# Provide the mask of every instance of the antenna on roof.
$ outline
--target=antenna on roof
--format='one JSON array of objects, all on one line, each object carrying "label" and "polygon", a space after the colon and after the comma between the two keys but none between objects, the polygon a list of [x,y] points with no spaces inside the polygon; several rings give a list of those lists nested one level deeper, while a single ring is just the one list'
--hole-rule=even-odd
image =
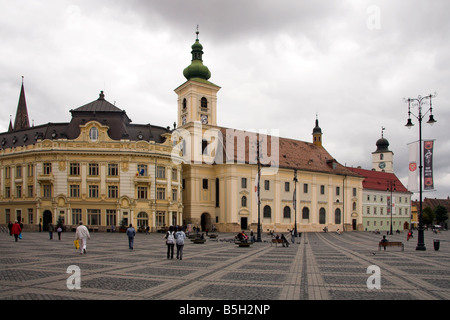
[{"label": "antenna on roof", "polygon": [[385,129],[382,125],[381,129],[382,127],[381,132],[381,136],[383,139],[384,134],[384,131]]},{"label": "antenna on roof", "polygon": [[196,33],[197,37],[196,40],[198,40],[199,30],[199,26],[197,23],[197,28]]}]

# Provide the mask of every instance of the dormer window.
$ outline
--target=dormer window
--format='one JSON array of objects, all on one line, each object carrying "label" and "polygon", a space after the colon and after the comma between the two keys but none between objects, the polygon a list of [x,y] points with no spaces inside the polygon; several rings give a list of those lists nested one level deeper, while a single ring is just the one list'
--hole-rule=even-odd
[{"label": "dormer window", "polygon": [[94,142],[98,140],[98,130],[95,126],[90,129],[89,134],[90,140]]}]

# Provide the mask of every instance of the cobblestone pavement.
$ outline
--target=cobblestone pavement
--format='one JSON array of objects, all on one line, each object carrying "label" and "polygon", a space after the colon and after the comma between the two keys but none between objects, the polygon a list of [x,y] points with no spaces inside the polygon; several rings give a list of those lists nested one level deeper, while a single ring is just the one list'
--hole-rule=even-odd
[{"label": "cobblestone pavement", "polygon": [[[450,296],[450,232],[444,231],[437,235],[425,230],[426,251],[416,251],[417,237],[406,242],[406,233],[387,237],[392,241],[402,241],[405,245],[404,251],[394,246],[378,252],[378,245],[381,235],[365,232],[350,232],[339,235],[335,233],[305,233],[288,247],[272,245],[269,236],[264,234],[261,242],[246,248],[227,241],[233,239],[234,234],[220,232],[217,240],[208,239],[203,245],[186,241],[183,260],[167,260],[163,234],[136,234],[134,250],[128,250],[128,238],[122,233],[91,233],[86,255],[77,254],[73,244],[74,232],[62,233],[62,241],[56,235],[50,241],[47,233],[25,233],[23,239],[16,242],[8,233],[0,233],[0,300],[333,300],[448,300]],[[78,266],[80,271],[80,289],[68,289],[67,279],[73,276],[69,266]],[[368,280],[373,274],[367,268],[374,265],[379,267],[380,275],[379,289],[368,289]],[[433,239],[440,239],[439,251],[434,250]]]}]

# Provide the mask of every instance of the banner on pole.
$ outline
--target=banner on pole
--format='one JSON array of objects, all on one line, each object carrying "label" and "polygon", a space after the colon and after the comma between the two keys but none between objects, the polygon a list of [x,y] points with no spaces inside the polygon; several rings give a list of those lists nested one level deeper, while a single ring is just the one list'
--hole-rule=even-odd
[{"label": "banner on pole", "polygon": [[408,173],[408,187],[409,191],[416,192],[418,191],[418,141],[408,144],[409,159]]},{"label": "banner on pole", "polygon": [[424,190],[433,190],[434,188],[433,173],[433,155],[434,141],[432,140],[428,140],[424,141],[424,155],[423,153],[424,159]]}]

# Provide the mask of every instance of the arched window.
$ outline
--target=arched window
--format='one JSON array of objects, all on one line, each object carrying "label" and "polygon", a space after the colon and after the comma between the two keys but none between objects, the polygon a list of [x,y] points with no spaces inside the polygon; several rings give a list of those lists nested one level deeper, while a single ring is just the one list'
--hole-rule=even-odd
[{"label": "arched window", "polygon": [[308,219],[309,221],[309,208],[305,207],[302,210],[302,219]]},{"label": "arched window", "polygon": [[319,213],[319,224],[325,224],[326,222],[326,212],[324,208],[322,208],[324,207],[320,208]]},{"label": "arched window", "polygon": [[266,205],[263,210],[263,217],[266,218],[271,218],[271,210],[270,206]]},{"label": "arched window", "polygon": [[335,211],[335,224],[341,224],[341,212],[340,208],[337,208]]},{"label": "arched window", "polygon": [[92,127],[89,132],[89,136],[92,141],[97,141],[98,137],[98,129],[96,127]]},{"label": "arched window", "polygon": [[286,219],[290,219],[291,217],[291,211],[290,207],[286,206],[285,205],[283,212],[283,217]]},{"label": "arched window", "polygon": [[182,105],[183,111],[185,111],[187,107],[187,101],[184,97]]},{"label": "arched window", "polygon": [[201,108],[203,109],[207,109],[208,107],[208,103],[206,98],[204,97],[202,97],[201,100]]},{"label": "arched window", "polygon": [[246,196],[242,196],[241,201],[241,206],[243,207],[247,207],[247,198]]}]

